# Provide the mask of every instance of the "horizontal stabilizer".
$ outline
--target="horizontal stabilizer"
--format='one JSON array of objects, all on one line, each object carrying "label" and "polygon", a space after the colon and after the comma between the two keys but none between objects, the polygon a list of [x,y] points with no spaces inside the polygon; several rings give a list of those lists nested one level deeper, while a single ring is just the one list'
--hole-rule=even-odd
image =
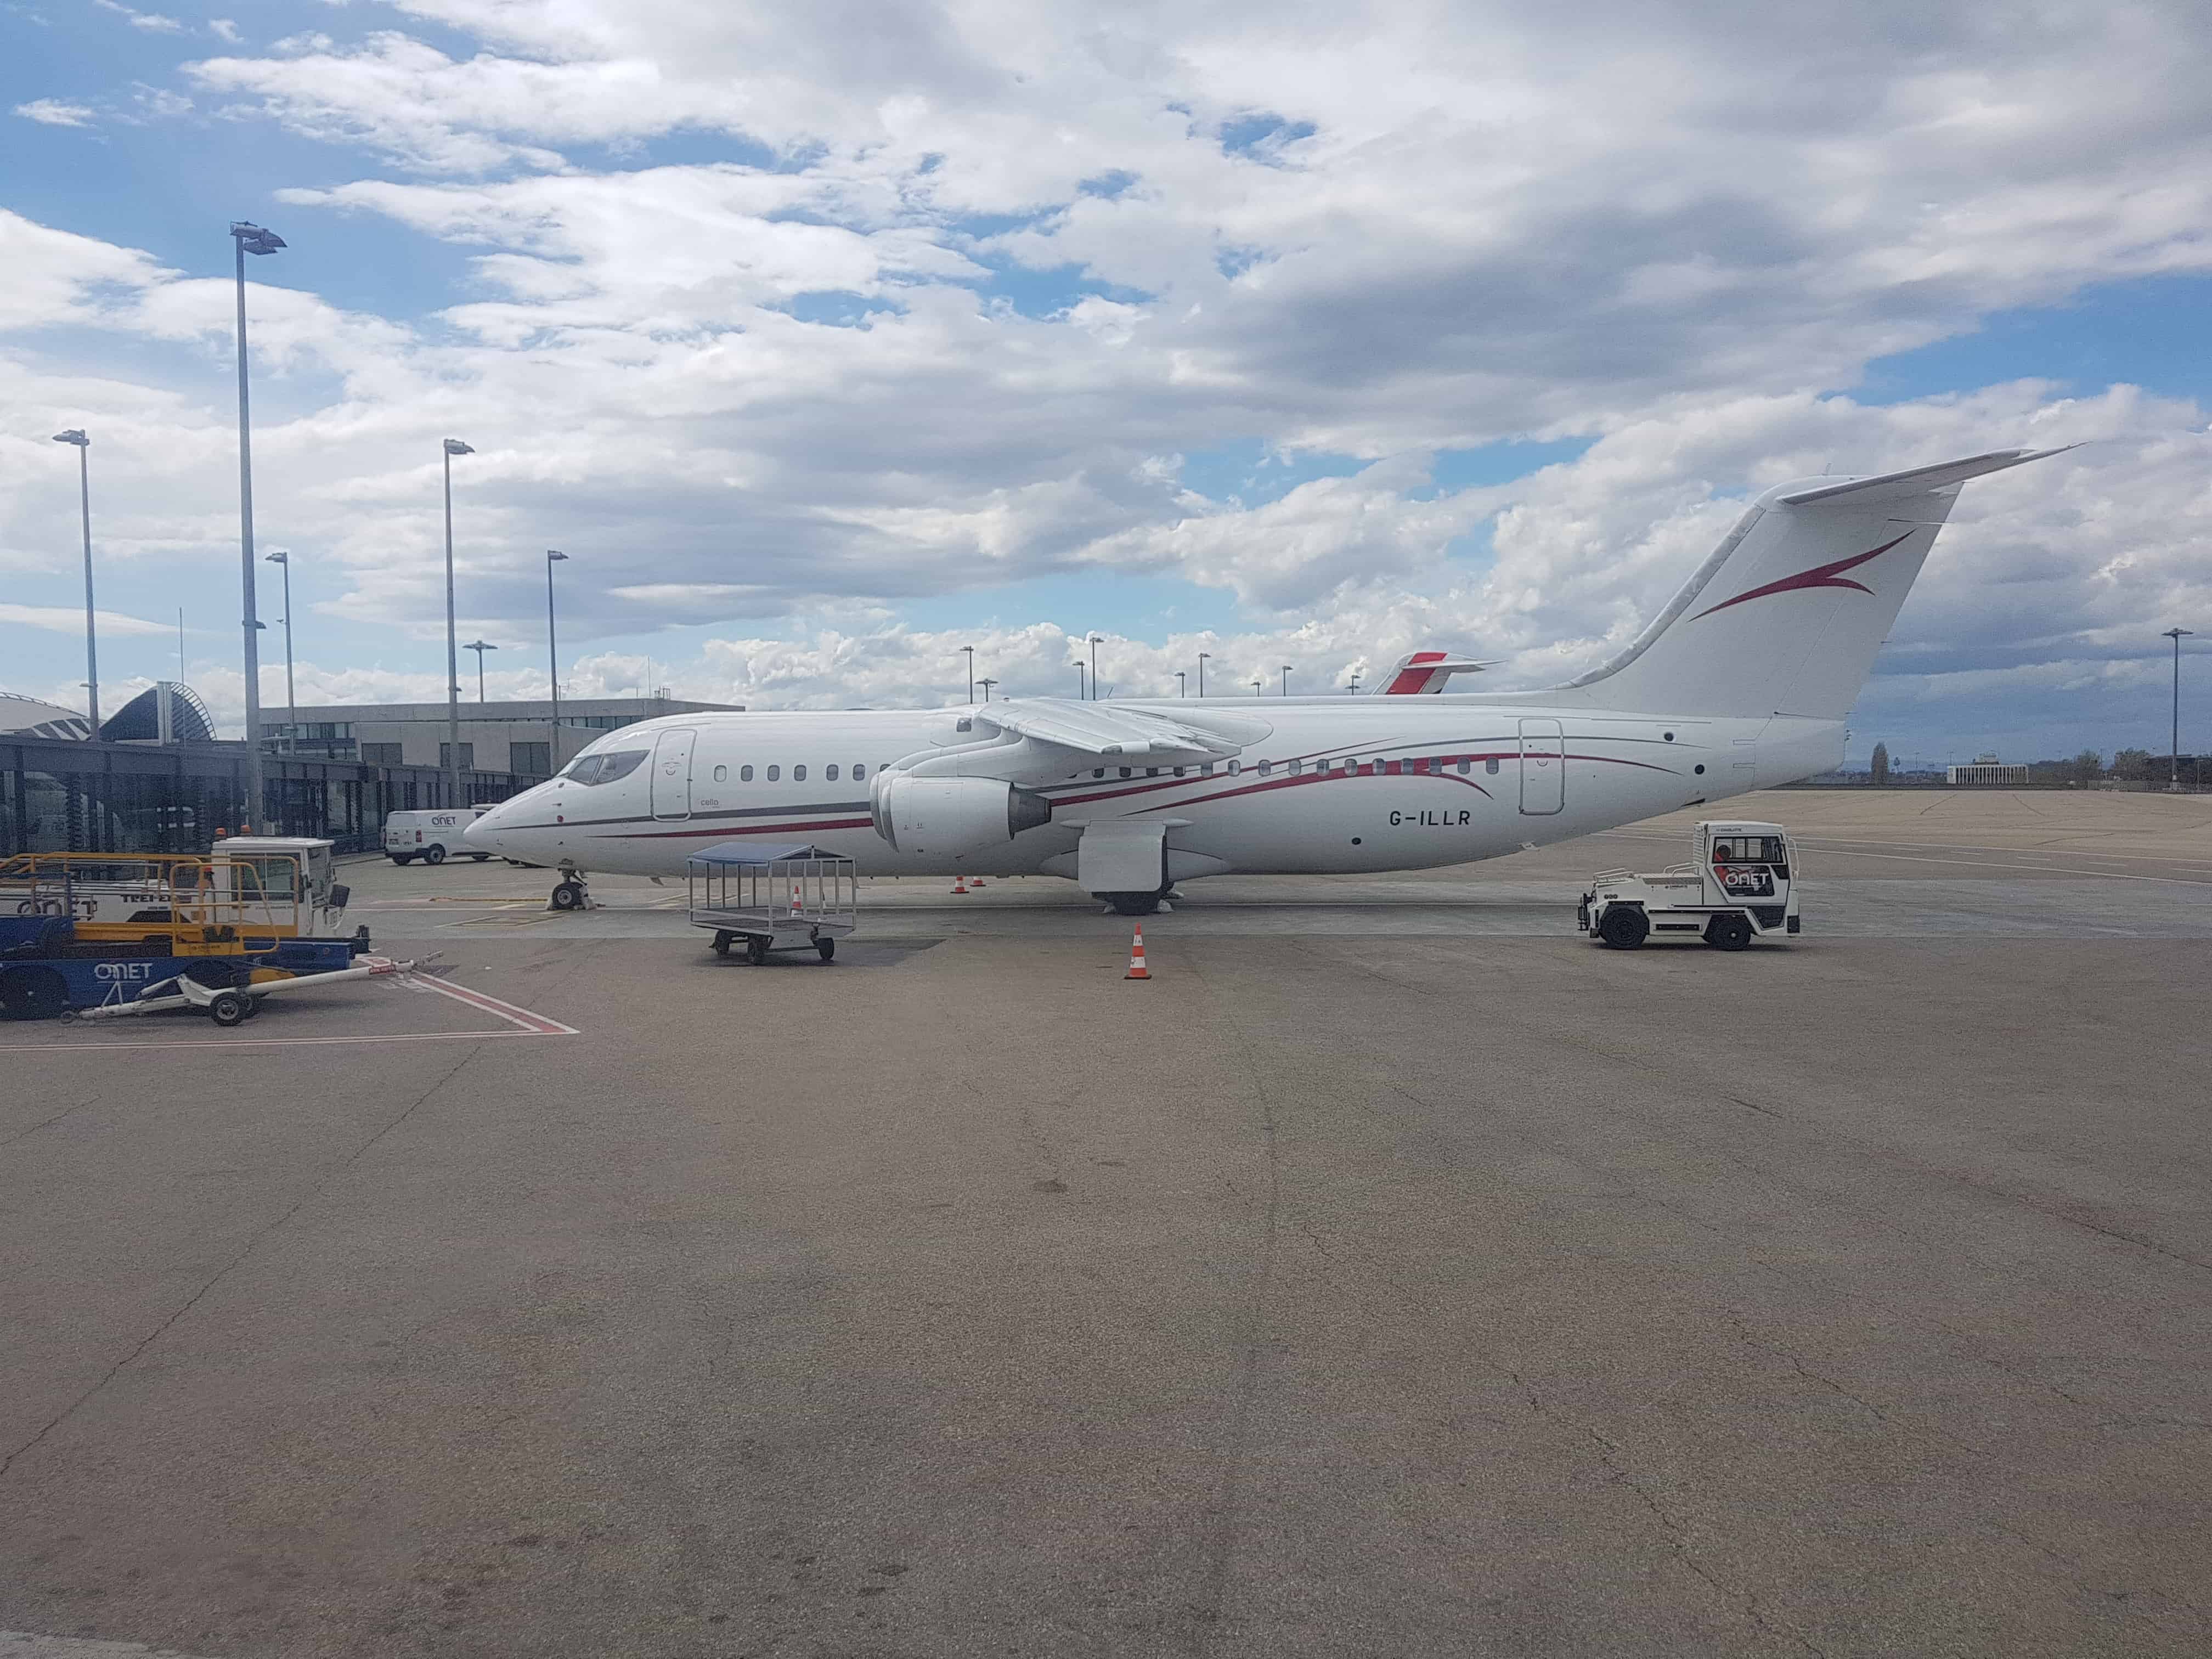
[{"label": "horizontal stabilizer", "polygon": [[1780,503],[1793,507],[1827,504],[1860,507],[1908,499],[1954,487],[1970,479],[2057,454],[2077,446],[2069,446],[2041,450],[2021,449],[2002,450],[1959,460],[1798,490],[1778,497]]}]

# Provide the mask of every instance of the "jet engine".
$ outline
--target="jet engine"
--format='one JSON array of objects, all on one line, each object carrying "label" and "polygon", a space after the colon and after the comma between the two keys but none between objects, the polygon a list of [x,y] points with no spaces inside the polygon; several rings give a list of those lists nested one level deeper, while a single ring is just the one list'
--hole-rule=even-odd
[{"label": "jet engine", "polygon": [[895,849],[909,854],[959,857],[1005,843],[1024,831],[1046,824],[1051,817],[1052,805],[1046,798],[1000,780],[969,777],[933,778],[895,772],[878,774],[871,791],[874,828]]}]

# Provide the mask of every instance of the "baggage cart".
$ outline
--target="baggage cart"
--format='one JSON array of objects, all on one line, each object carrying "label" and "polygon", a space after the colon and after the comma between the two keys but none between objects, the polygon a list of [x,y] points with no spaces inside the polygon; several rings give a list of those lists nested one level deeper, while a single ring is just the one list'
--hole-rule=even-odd
[{"label": "baggage cart", "polygon": [[854,931],[857,903],[857,871],[854,860],[811,846],[763,847],[732,842],[706,849],[687,859],[687,902],[690,925],[712,932],[714,951],[726,958],[741,940],[749,961],[763,964],[773,951],[813,949],[825,963],[834,960],[836,939]]}]

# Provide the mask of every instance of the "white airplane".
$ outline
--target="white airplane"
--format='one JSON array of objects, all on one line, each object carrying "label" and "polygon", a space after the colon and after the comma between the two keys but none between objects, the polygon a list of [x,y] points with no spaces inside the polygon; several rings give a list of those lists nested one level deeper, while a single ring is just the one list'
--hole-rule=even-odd
[{"label": "white airplane", "polygon": [[1149,914],[1176,884],[1211,874],[1372,872],[1458,864],[1568,839],[1830,770],[1842,761],[1845,719],[1963,482],[2059,452],[2011,449],[1872,477],[1806,479],[1766,490],[1640,635],[1605,664],[1549,690],[1466,695],[1089,702],[1023,697],[929,712],[691,714],[651,720],[609,732],[559,775],[488,811],[465,831],[470,847],[562,872],[556,905],[580,906],[588,872],[683,875],[689,854],[722,842],[809,843],[854,859],[864,874],[1066,876],[1125,915]]}]

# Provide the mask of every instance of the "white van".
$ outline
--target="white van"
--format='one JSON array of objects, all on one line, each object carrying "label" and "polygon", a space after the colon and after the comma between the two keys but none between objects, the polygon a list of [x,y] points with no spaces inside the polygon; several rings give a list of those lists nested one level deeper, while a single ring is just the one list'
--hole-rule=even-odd
[{"label": "white van", "polygon": [[459,810],[396,811],[386,816],[383,833],[383,849],[394,863],[404,866],[418,858],[430,865],[441,864],[449,854],[465,854],[481,863],[491,855],[465,848],[462,838],[466,827],[490,807],[487,805]]}]

